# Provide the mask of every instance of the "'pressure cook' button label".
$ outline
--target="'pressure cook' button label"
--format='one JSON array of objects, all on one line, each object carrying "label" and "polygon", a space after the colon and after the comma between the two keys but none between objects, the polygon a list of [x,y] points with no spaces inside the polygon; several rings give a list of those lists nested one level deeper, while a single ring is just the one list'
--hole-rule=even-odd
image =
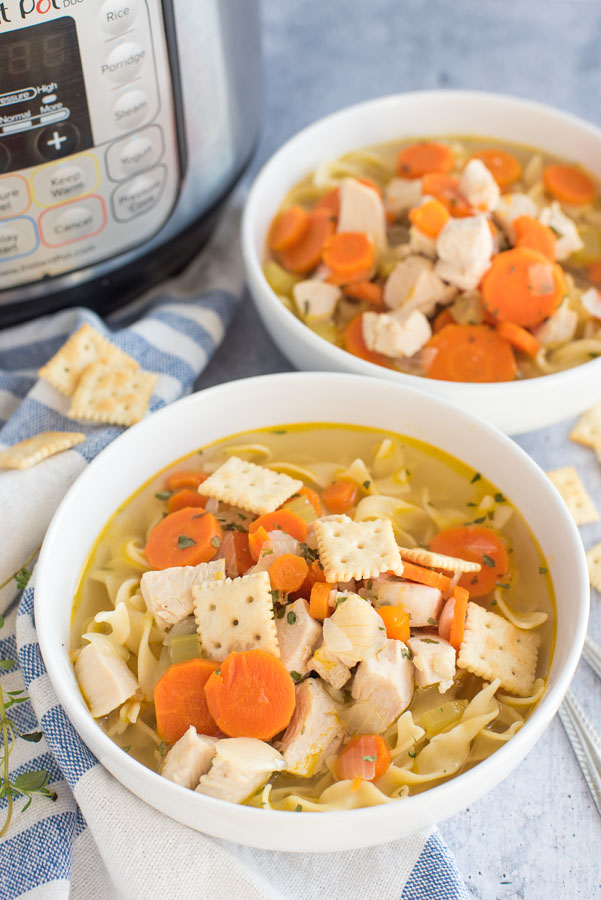
[{"label": "'pressure cook' button label", "polygon": [[112,199],[114,213],[117,220],[125,222],[144,214],[154,208],[160,199],[166,180],[166,168],[161,165],[140,176],[120,186],[114,191]]},{"label": "'pressure cook' button label", "polygon": [[137,0],[107,0],[101,7],[99,14],[99,19],[101,27],[108,33],[112,35],[120,34],[129,29],[132,24],[137,12]]},{"label": "'pressure cook' button label", "polygon": [[55,209],[51,209],[42,214],[39,220],[44,242],[49,246],[60,246],[77,241],[96,234],[103,229],[106,223],[106,212],[102,198],[95,196],[89,196],[83,201],[64,205]]},{"label": "'pressure cook' button label", "polygon": [[137,127],[146,119],[149,111],[149,103],[147,95],[142,90],[136,89],[128,91],[120,96],[115,105],[113,111],[115,121],[119,128],[125,130],[129,130]]},{"label": "'pressure cook' button label", "polygon": [[133,80],[137,75],[144,61],[146,53],[138,44],[132,41],[127,41],[114,47],[105,63],[101,65],[101,74],[109,77],[114,83],[123,84]]},{"label": "'pressure cook' button label", "polygon": [[14,175],[10,175],[0,178],[0,219],[11,218],[19,215],[27,210],[31,202],[26,180],[20,176]]},{"label": "'pressure cook' button label", "polygon": [[28,255],[35,251],[39,242],[36,228],[34,223],[29,217],[22,217],[0,224],[0,263],[18,257]]}]

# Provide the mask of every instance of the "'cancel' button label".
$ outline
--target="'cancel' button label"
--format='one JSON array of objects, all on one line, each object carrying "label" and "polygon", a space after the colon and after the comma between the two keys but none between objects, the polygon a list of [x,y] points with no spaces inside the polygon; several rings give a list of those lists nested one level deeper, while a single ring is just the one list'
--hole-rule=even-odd
[{"label": "'cancel' button label", "polygon": [[84,202],[67,204],[43,213],[39,220],[44,242],[50,246],[60,246],[77,241],[96,234],[102,230],[106,223],[106,214],[103,201],[98,196],[87,196]]},{"label": "'cancel' button label", "polygon": [[119,186],[113,193],[112,200],[115,218],[120,221],[125,222],[151,211],[157,204],[162,194],[166,178],[166,168],[161,165]]}]

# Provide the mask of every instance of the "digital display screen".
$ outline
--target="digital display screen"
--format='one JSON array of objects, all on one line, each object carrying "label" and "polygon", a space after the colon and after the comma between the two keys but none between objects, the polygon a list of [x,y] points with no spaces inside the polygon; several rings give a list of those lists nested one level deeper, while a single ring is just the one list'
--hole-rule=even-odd
[{"label": "digital display screen", "polygon": [[92,136],[75,21],[68,15],[55,20],[0,34],[0,173],[29,167],[80,151],[93,145]]}]

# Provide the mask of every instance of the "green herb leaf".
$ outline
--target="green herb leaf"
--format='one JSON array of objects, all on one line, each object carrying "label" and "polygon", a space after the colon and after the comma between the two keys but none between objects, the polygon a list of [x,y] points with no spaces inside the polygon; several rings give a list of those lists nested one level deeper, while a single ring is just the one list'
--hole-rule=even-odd
[{"label": "green herb leaf", "polygon": [[299,804],[297,804],[295,808],[295,812],[302,812],[302,806]]},{"label": "green herb leaf", "polygon": [[124,752],[129,753],[129,752],[131,749],[131,745],[129,745],[127,746],[122,748]]},{"label": "green herb leaf", "polygon": [[287,615],[287,621],[289,625],[293,625],[297,623],[297,618],[296,614],[292,611],[289,611]]},{"label": "green herb leaf", "polygon": [[15,576],[15,580],[17,588],[20,591],[24,590],[28,583],[31,577],[32,572],[29,568],[24,567],[19,570]]},{"label": "green herb leaf", "polygon": [[341,604],[347,600],[347,597],[342,595],[338,595],[336,599],[336,606],[340,605]]},{"label": "green herb leaf", "polygon": [[178,535],[178,541],[177,545],[178,549],[185,549],[195,545],[196,541],[185,535]]},{"label": "green herb leaf", "polygon": [[269,555],[273,554],[274,552],[273,548],[268,548],[264,550],[263,550],[261,554],[262,556]]},{"label": "green herb leaf", "polygon": [[485,522],[486,520],[486,516],[482,516],[482,517],[475,518],[473,521],[474,524],[481,524]]},{"label": "green herb leaf", "polygon": [[1,659],[0,662],[0,668],[4,670],[4,671],[8,671],[10,669],[15,665],[15,661],[11,659]]},{"label": "green herb leaf", "polygon": [[435,626],[438,625],[438,621],[436,618],[430,617],[427,620],[428,624]]},{"label": "green herb leaf", "polygon": [[412,659],[413,655],[410,649],[406,647],[402,647],[401,650],[401,654],[402,658],[405,658]]},{"label": "green herb leaf", "polygon": [[1,614],[0,616],[0,627],[1,629],[4,625],[4,618]]},{"label": "green herb leaf", "polygon": [[376,762],[377,758],[377,755],[362,755],[362,760],[370,762]]},{"label": "green herb leaf", "polygon": [[494,495],[494,501],[498,503],[502,503],[507,502],[506,499],[502,493],[499,492]]},{"label": "green herb leaf", "polygon": [[291,671],[290,674],[293,680],[296,682],[300,681],[302,679],[302,675],[299,673],[295,671]]},{"label": "green herb leaf", "polygon": [[416,751],[412,750],[409,750],[408,753],[409,757],[414,758],[412,759],[416,758],[417,754]]},{"label": "green herb leaf", "polygon": [[510,584],[508,583],[504,583],[496,582],[496,586],[502,589],[507,590],[510,588]]},{"label": "green herb leaf", "polygon": [[540,566],[539,569],[539,574],[544,575],[548,573],[548,569],[546,567]]},{"label": "green herb leaf", "polygon": [[157,745],[157,750],[162,759],[164,757],[168,751],[168,747],[166,743],[162,741]]},{"label": "green herb leaf", "polygon": [[486,554],[482,555],[482,560],[483,564],[487,566],[492,568],[496,566],[495,561],[493,558]]},{"label": "green herb leaf", "polygon": [[221,539],[219,536],[215,535],[210,541],[211,545],[217,549],[219,549],[219,548],[221,544]]},{"label": "green herb leaf", "polygon": [[276,434],[280,435],[285,434],[287,433],[287,429],[272,429],[271,432],[272,434]]},{"label": "green herb leaf", "polygon": [[14,785],[16,789],[25,793],[31,793],[40,791],[47,785],[49,778],[48,773],[44,770],[36,770],[20,774],[14,781]]},{"label": "green herb leaf", "polygon": [[34,732],[26,734],[21,735],[22,739],[29,742],[36,743],[41,740],[43,736],[43,732],[37,731],[39,732]]},{"label": "green herb leaf", "polygon": [[159,500],[164,501],[168,500],[172,495],[173,491],[163,491],[155,493],[155,498]]},{"label": "green herb leaf", "polygon": [[425,637],[423,637],[419,639],[421,642],[431,644],[437,644],[440,642],[439,641]]},{"label": "green herb leaf", "polygon": [[472,478],[470,483],[474,483],[481,479],[482,475],[478,472],[476,472]]},{"label": "green herb leaf", "polygon": [[371,481],[367,480],[363,482],[362,485],[365,490],[367,490],[369,489],[371,485]]}]

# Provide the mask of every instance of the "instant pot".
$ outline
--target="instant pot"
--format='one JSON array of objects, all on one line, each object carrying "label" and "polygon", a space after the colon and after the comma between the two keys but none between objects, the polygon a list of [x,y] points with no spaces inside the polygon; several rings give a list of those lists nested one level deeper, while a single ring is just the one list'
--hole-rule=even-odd
[{"label": "instant pot", "polygon": [[102,312],[143,292],[146,287],[182,268],[210,233],[217,211],[247,164],[257,137],[261,104],[261,68],[258,0],[0,0],[0,325],[7,325],[66,305],[85,304]]}]

